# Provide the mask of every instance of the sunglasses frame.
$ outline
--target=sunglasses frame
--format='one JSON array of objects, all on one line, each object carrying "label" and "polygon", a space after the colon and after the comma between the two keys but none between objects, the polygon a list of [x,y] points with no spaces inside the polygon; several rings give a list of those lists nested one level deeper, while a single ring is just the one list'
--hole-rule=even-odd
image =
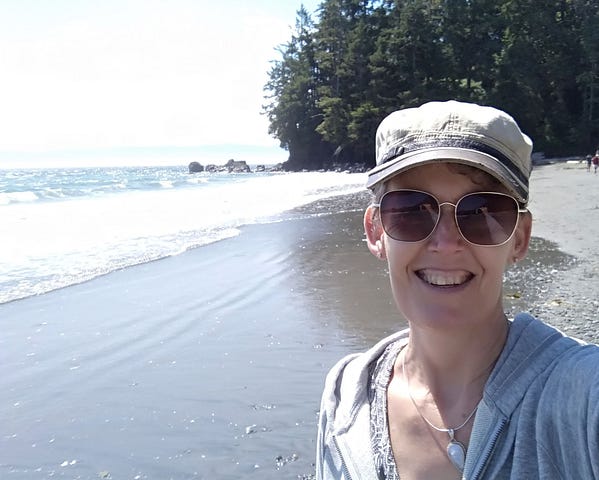
[{"label": "sunglasses frame", "polygon": [[[436,196],[428,192],[414,189],[397,189],[385,192],[378,203],[373,203],[372,206],[379,209],[379,211],[384,198],[389,194],[396,192],[413,192],[428,195],[436,201],[438,208],[438,214],[434,225],[429,234],[420,240],[403,240],[394,238],[387,230],[381,214],[379,213],[381,224],[386,234],[394,240],[404,243],[414,243],[423,242],[427,240],[432,236],[439,224],[441,217],[441,207],[444,205],[449,205],[453,207],[453,216],[456,227],[461,237],[469,244],[480,247],[494,247],[501,246],[508,242],[513,236],[517,229],[521,213],[527,213],[529,209],[521,208],[520,204],[516,198],[506,193],[489,191],[479,191],[467,193],[458,199],[455,203],[449,202],[440,202]],[[481,244],[470,241],[463,233],[459,225],[457,215],[457,207],[464,198],[479,194],[488,194],[510,198],[514,203],[516,207],[517,215],[515,224],[511,233],[503,242],[495,244]]]}]

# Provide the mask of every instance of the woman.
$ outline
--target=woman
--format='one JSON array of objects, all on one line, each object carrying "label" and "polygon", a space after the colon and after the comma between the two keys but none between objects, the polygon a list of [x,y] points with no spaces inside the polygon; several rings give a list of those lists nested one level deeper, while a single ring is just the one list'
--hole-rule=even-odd
[{"label": "woman", "polygon": [[526,210],[532,143],[508,114],[493,108],[451,101],[434,102],[390,114],[378,128],[376,142],[377,166],[369,173],[367,185],[376,197],[365,213],[364,223],[369,251],[387,262],[391,286],[396,305],[410,327],[383,340],[367,352],[344,357],[328,374],[322,399],[317,446],[317,479],[599,479],[599,347],[582,344],[524,313],[508,321],[502,305],[503,270],[526,255],[531,234],[532,215]]}]

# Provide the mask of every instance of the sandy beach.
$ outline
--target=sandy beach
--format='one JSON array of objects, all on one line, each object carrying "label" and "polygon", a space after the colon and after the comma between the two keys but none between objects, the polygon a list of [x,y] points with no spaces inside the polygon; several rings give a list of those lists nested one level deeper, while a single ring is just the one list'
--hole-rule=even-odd
[{"label": "sandy beach", "polygon": [[[568,256],[559,262],[564,264],[551,270],[549,277],[539,277],[539,284],[545,284],[538,297],[530,299],[532,313],[569,334],[594,343],[599,342],[599,260],[597,242],[599,235],[599,174],[588,173],[584,163],[557,163],[552,165],[535,167],[531,177],[531,200],[529,207],[533,215],[533,237],[545,239],[555,243],[550,248],[556,247]],[[525,268],[535,260],[533,255],[525,264]]]},{"label": "sandy beach", "polygon": [[[0,477],[10,479],[78,478],[83,479],[247,479],[312,478],[319,396],[326,371],[342,355],[365,348],[405,324],[392,304],[385,267],[366,250],[363,240],[361,211],[368,199],[367,194],[333,198],[317,206],[324,215],[304,219],[301,209],[293,213],[288,221],[245,227],[240,236],[195,249],[174,257],[126,269],[48,294],[0,305],[0,320],[3,334],[0,338],[0,420],[4,430],[0,438]],[[535,168],[531,182],[531,209],[535,219],[530,256],[506,273],[506,308],[510,314],[524,309],[571,334],[590,341],[599,340],[599,264],[596,241],[599,236],[599,176],[587,172],[584,164],[555,164]]]}]

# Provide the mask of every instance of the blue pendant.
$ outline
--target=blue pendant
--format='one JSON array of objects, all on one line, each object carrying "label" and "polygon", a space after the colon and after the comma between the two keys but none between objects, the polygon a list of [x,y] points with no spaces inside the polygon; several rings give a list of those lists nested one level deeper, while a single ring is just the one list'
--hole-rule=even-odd
[{"label": "blue pendant", "polygon": [[465,460],[465,449],[463,445],[459,442],[452,439],[449,443],[446,448],[448,457],[453,465],[461,472],[463,472]]}]

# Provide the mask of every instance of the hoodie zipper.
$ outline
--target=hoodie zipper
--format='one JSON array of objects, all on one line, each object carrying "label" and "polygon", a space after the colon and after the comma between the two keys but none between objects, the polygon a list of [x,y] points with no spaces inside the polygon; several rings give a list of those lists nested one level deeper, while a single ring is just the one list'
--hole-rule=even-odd
[{"label": "hoodie zipper", "polygon": [[493,436],[487,448],[484,453],[483,462],[479,463],[480,467],[478,469],[472,477],[472,480],[478,480],[486,468],[487,464],[492,453],[494,449],[498,439],[502,432],[508,420],[503,419],[500,423]]},{"label": "hoodie zipper", "polygon": [[350,475],[346,464],[343,457],[341,450],[337,441],[337,437],[333,435],[333,441],[338,455],[341,461],[341,469],[343,473],[344,477],[343,478],[347,480],[352,480],[352,479],[351,475]]}]

